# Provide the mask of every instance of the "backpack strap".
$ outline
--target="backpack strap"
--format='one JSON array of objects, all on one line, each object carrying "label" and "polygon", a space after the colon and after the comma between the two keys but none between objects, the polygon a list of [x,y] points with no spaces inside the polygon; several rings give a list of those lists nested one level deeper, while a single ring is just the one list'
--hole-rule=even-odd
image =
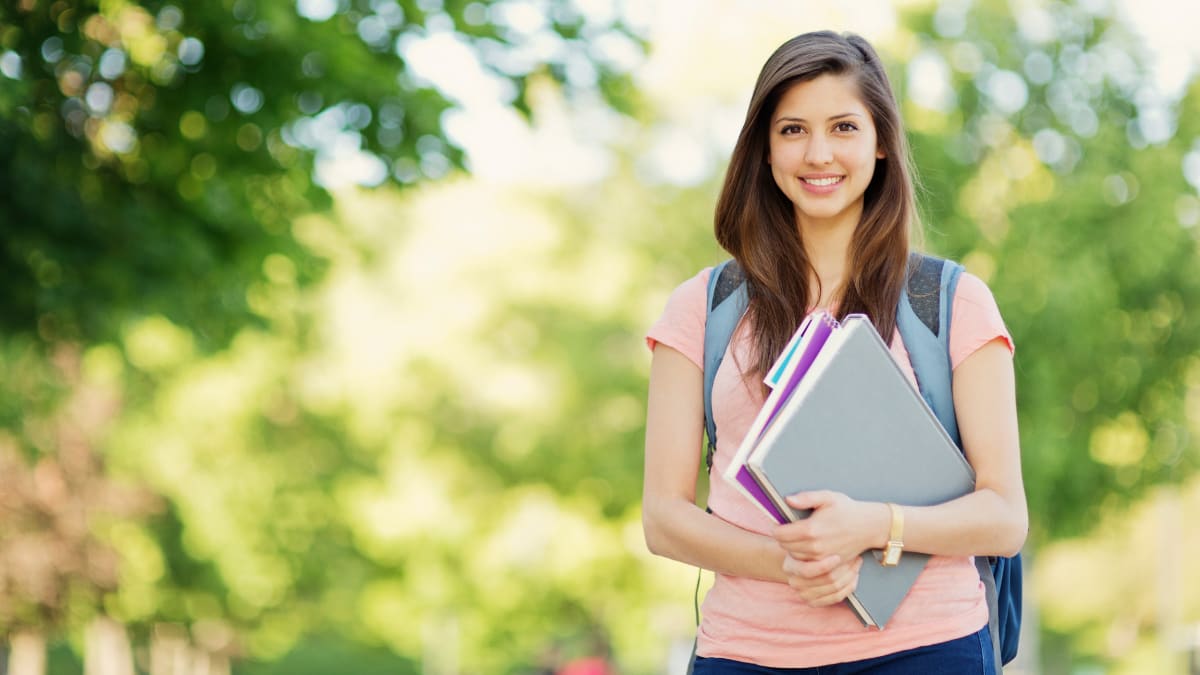
[{"label": "backpack strap", "polygon": [[[713,268],[707,285],[706,302],[706,313],[703,350],[703,387],[704,417],[707,442],[705,457],[706,469],[711,473],[717,438],[712,406],[712,392],[715,376],[738,324],[748,305],[748,293],[743,272],[735,260],[731,259],[723,262]],[[694,598],[695,622],[699,626],[699,598],[700,578],[704,568],[699,568]],[[687,669],[687,675],[693,674],[698,642],[698,637],[693,646]]]},{"label": "backpack strap", "polygon": [[952,374],[949,346],[952,307],[958,281],[964,268],[958,263],[913,252],[909,259],[909,277],[897,307],[897,327],[909,356],[920,392],[954,442],[961,447],[951,388]]},{"label": "backpack strap", "polygon": [[[920,392],[955,444],[961,449],[962,445],[955,413],[952,389],[952,366],[949,349],[953,301],[959,279],[964,269],[959,263],[913,252],[909,260],[909,278],[897,308],[897,326],[911,362]],[[1012,659],[1016,649],[1016,636],[1006,636],[1002,645],[1001,622],[1005,622],[1005,631],[1012,631],[1015,621],[1019,626],[1019,618],[1001,616],[997,580],[1002,576],[1010,586],[1004,590],[1009,600],[1006,613],[1019,615],[1020,578],[1012,574],[1012,565],[1021,565],[1019,555],[1015,559],[975,556],[975,565],[985,589],[985,595],[989,610],[989,628],[997,674],[1001,672],[1002,664]]]},{"label": "backpack strap", "polygon": [[711,472],[716,445],[716,430],[712,406],[712,391],[714,379],[738,323],[748,304],[748,293],[744,275],[736,261],[731,259],[720,264],[712,270],[707,288],[703,359],[704,393],[704,411],[707,445],[705,460],[707,469]]}]

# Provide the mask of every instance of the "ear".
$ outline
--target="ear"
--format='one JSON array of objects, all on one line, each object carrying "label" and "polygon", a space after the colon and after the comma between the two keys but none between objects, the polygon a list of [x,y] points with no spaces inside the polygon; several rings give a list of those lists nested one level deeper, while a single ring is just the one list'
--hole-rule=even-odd
[{"label": "ear", "polygon": [[876,155],[877,159],[885,159],[887,156],[887,154],[881,145],[877,150]]}]

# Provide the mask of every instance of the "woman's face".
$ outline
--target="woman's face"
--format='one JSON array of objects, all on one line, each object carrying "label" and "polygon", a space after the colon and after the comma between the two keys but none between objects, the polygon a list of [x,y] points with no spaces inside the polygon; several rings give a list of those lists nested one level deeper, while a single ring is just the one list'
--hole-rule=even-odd
[{"label": "woman's face", "polygon": [[794,85],[784,93],[771,116],[768,159],[775,182],[793,204],[799,227],[857,225],[863,211],[863,196],[873,177],[877,160],[885,156],[879,147],[872,117],[859,97],[857,86],[851,77],[827,74]]}]

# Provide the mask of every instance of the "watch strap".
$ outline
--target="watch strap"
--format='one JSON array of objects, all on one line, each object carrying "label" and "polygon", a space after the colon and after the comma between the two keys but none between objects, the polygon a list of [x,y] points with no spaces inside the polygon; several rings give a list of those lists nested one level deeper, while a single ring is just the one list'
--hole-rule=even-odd
[{"label": "watch strap", "polygon": [[903,538],[904,516],[901,507],[892,503],[887,503],[891,517],[888,541],[883,553],[881,564],[885,566],[894,566],[898,564],[903,550]]}]

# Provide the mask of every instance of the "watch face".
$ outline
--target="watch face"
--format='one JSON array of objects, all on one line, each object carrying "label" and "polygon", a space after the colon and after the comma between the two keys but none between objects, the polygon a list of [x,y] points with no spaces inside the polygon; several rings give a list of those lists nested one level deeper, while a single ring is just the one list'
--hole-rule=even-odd
[{"label": "watch face", "polygon": [[881,564],[885,566],[894,566],[898,564],[902,551],[902,547],[893,543],[889,543],[887,547],[883,552]]}]

